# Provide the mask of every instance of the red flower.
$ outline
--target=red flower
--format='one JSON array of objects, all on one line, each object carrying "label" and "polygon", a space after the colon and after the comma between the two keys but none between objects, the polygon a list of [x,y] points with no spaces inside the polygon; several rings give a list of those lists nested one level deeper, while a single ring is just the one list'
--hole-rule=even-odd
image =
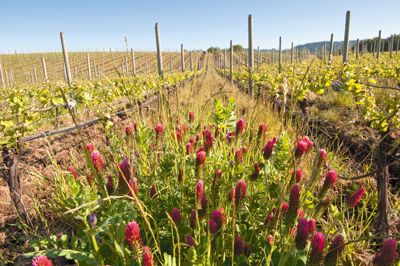
[{"label": "red flower", "polygon": [[90,154],[91,153],[95,150],[95,147],[93,143],[88,143],[86,146],[86,148]]},{"label": "red flower", "polygon": [[176,138],[178,143],[182,142],[181,141],[182,136],[181,132],[177,131],[176,134]]},{"label": "red flower", "polygon": [[266,239],[266,240],[270,246],[272,246],[274,241],[274,237],[272,235],[268,235]]},{"label": "red flower", "polygon": [[289,225],[293,225],[297,217],[297,213],[300,201],[300,190],[298,184],[296,184],[291,188],[289,200],[289,205],[287,217],[288,223]]},{"label": "red flower", "polygon": [[347,205],[352,208],[354,208],[358,203],[361,199],[365,193],[366,192],[365,188],[360,188],[360,189],[354,192],[350,197],[347,202]]},{"label": "red flower", "polygon": [[235,187],[233,187],[229,193],[228,196],[228,200],[229,202],[233,202],[235,198]]},{"label": "red flower", "polygon": [[296,176],[296,181],[298,184],[301,180],[303,175],[303,170],[301,169],[297,169],[295,174]]},{"label": "red flower", "polygon": [[307,244],[309,232],[309,222],[304,218],[299,218],[298,221],[297,230],[295,240],[296,244],[296,248],[299,250],[303,250],[306,246]]},{"label": "red flower", "polygon": [[53,264],[50,259],[49,260],[46,256],[42,255],[41,256],[35,257],[32,261],[32,266],[53,266]]},{"label": "red flower", "polygon": [[194,120],[195,115],[193,111],[192,111],[190,112],[189,113],[189,123],[192,123]]},{"label": "red flower", "polygon": [[271,157],[275,143],[276,143],[277,139],[275,136],[274,138],[269,140],[263,149],[263,155],[264,159],[269,159]]},{"label": "red flower", "polygon": [[137,124],[135,123],[128,125],[125,127],[125,134],[128,136],[133,135],[137,128]]},{"label": "red flower", "polygon": [[212,219],[210,219],[209,222],[209,231],[213,234],[215,234],[218,230],[218,228],[216,222]]},{"label": "red flower", "polygon": [[242,149],[240,148],[236,151],[235,158],[238,163],[242,163],[243,161],[243,156]]},{"label": "red flower", "polygon": [[245,128],[246,123],[244,119],[242,118],[238,120],[236,124],[236,135],[242,134]]},{"label": "red flower", "polygon": [[234,242],[234,253],[235,255],[239,255],[243,254],[244,250],[244,244],[245,244],[241,236],[236,236]]},{"label": "red flower", "polygon": [[258,135],[257,133],[258,138],[259,138],[263,137],[267,130],[267,125],[263,122],[259,124]]},{"label": "red flower", "polygon": [[225,217],[223,213],[223,209],[218,209],[220,210],[215,210],[211,213],[210,217],[209,226],[210,232],[214,234],[219,230],[220,230],[225,221]]},{"label": "red flower", "polygon": [[399,254],[397,251],[397,241],[394,239],[387,239],[383,244],[381,249],[379,253],[376,254],[373,260],[374,264],[374,265],[385,266],[391,266],[399,256]]},{"label": "red flower", "polygon": [[192,142],[191,144],[190,142],[186,144],[186,154],[189,155],[189,154],[193,153],[193,147]]},{"label": "red flower", "polygon": [[191,235],[192,234],[187,234],[185,238],[185,242],[188,247],[195,247],[197,246],[196,242]]},{"label": "red flower", "polygon": [[105,162],[103,157],[102,156],[99,151],[95,150],[91,153],[91,158],[93,163],[96,170],[100,172],[100,171],[104,170],[105,166]]},{"label": "red flower", "polygon": [[328,190],[329,190],[329,188],[333,186],[336,182],[337,178],[337,174],[335,170],[331,169],[332,170],[329,170],[325,178],[324,183],[321,189],[319,196],[319,198],[323,198]]},{"label": "red flower", "polygon": [[246,195],[247,184],[246,183],[244,179],[242,179],[238,181],[235,188],[235,203],[237,207],[241,201],[242,202],[245,199]]},{"label": "red flower", "polygon": [[233,139],[235,138],[235,132],[228,132],[226,136],[227,143],[228,142],[229,142]]},{"label": "red flower", "polygon": [[196,186],[196,199],[198,203],[204,196],[204,181],[200,179],[197,183]]},{"label": "red flower", "polygon": [[140,243],[141,239],[140,234],[140,229],[139,224],[135,221],[133,221],[128,223],[125,229],[125,239],[130,246],[132,246],[136,243]]},{"label": "red flower", "polygon": [[197,165],[204,165],[206,160],[206,152],[202,150],[199,150],[196,155]]},{"label": "red flower", "polygon": [[272,209],[266,216],[264,222],[266,225],[270,223],[272,220],[274,216],[276,209],[277,208],[272,208]]},{"label": "red flower", "polygon": [[[132,170],[130,162],[127,158],[118,164],[119,170],[120,168],[119,176],[125,178],[123,179],[128,180],[130,179],[132,175]],[[122,176],[121,174],[122,171]]]},{"label": "red flower", "polygon": [[281,211],[282,213],[286,213],[289,207],[289,206],[288,202],[285,201],[281,203]]},{"label": "red flower", "polygon": [[255,162],[254,167],[253,174],[252,172],[251,178],[252,180],[256,180],[258,177],[261,170],[261,169],[258,162]]},{"label": "red flower", "polygon": [[327,158],[327,154],[326,150],[322,149],[320,149],[319,152],[319,158],[318,160],[319,164],[325,163]]},{"label": "red flower", "polygon": [[190,138],[189,139],[189,143],[193,145],[195,143],[195,139],[192,137]]},{"label": "red flower", "polygon": [[295,153],[295,156],[299,158],[300,157],[306,153],[308,149],[309,145],[308,147],[308,143],[307,141],[303,139],[304,140],[298,140]]},{"label": "red flower", "polygon": [[243,254],[247,257],[249,257],[250,256],[252,251],[250,245],[246,243],[244,243]]},{"label": "red flower", "polygon": [[190,220],[190,225],[192,229],[195,229],[197,225],[196,216],[196,210],[194,209],[193,208],[191,213]]},{"label": "red flower", "polygon": [[159,137],[161,137],[163,133],[164,128],[162,124],[160,123],[158,123],[155,127],[156,136]]},{"label": "red flower", "polygon": [[304,136],[303,139],[303,141],[306,141],[307,143],[308,148],[307,149],[309,150],[313,148],[314,144],[310,139],[308,136]]},{"label": "red flower", "polygon": [[315,219],[311,219],[307,222],[309,222],[309,227],[310,233],[314,233],[316,227],[316,223]]},{"label": "red flower", "polygon": [[143,249],[143,256],[142,254],[143,261],[143,265],[146,266],[151,266],[155,265],[154,263],[153,256],[149,247],[148,246],[144,246]]},{"label": "red flower", "polygon": [[188,129],[187,125],[186,124],[182,124],[181,127],[181,132],[183,135],[186,134],[186,133]]},{"label": "red flower", "polygon": [[173,221],[176,225],[180,225],[181,221],[181,214],[179,209],[177,208],[173,208],[170,214],[171,217]]},{"label": "red flower", "polygon": [[303,218],[305,214],[303,209],[301,208],[300,208],[297,210],[297,214],[298,218]]},{"label": "red flower", "polygon": [[106,178],[106,188],[108,192],[108,193],[112,193],[113,189],[114,191],[113,179],[111,175],[108,175]]},{"label": "red flower", "polygon": [[156,196],[157,192],[155,185],[152,185],[150,189],[150,196],[153,200]]},{"label": "red flower", "polygon": [[325,243],[325,239],[323,234],[319,232],[315,232],[313,236],[311,242],[311,250],[310,254],[309,263],[311,265],[320,265],[321,261],[322,263],[323,256],[323,252]]},{"label": "red flower", "polygon": [[328,186],[333,186],[336,182],[337,178],[337,174],[335,170],[331,169],[332,170],[329,170],[326,176],[325,181],[326,182]]},{"label": "red flower", "polygon": [[72,165],[68,167],[68,171],[72,174],[75,180],[77,180],[79,176],[75,168],[72,166]]},{"label": "red flower", "polygon": [[338,260],[344,250],[344,245],[345,245],[343,236],[339,234],[335,236],[332,241],[329,248],[324,260],[324,264],[326,265],[330,265],[334,266],[337,265]]},{"label": "red flower", "polygon": [[211,131],[207,130],[206,130],[203,135],[204,137],[204,145],[206,150],[208,150],[212,147],[214,139],[213,135],[212,135]]},{"label": "red flower", "polygon": [[201,207],[199,211],[199,216],[201,216],[201,217],[205,215],[206,213],[208,202],[208,201],[205,195],[201,198],[200,203],[200,207]]}]

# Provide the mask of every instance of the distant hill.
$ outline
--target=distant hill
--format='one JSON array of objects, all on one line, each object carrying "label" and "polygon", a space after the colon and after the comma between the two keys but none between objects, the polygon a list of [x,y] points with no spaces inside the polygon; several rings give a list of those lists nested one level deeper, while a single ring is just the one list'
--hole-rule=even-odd
[{"label": "distant hill", "polygon": [[[318,41],[320,42],[314,42],[298,45],[294,48],[301,49],[305,48],[312,52],[316,50],[317,49],[319,49],[324,46],[324,43],[326,42],[327,48],[328,50],[329,48],[330,41]],[[344,42],[342,41],[335,41],[334,44],[334,49],[337,49],[342,47]],[[350,47],[356,44],[356,40],[351,40],[350,42],[349,40]]]}]

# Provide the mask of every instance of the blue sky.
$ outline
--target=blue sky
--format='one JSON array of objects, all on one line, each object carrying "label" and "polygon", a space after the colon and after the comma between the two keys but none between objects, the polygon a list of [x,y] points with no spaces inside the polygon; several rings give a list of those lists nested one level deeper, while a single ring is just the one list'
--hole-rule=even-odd
[{"label": "blue sky", "polygon": [[140,1],[117,0],[113,1],[99,0],[0,0],[0,53],[13,52],[54,51],[60,49],[59,32],[64,30],[70,50],[99,50],[106,49],[121,50],[125,47],[123,36],[128,36],[129,46],[137,50],[155,50],[154,23],[158,21],[160,25],[162,50],[178,50],[181,42],[189,49],[204,49],[212,46],[227,47],[230,39],[247,47],[247,16],[252,13],[254,21],[254,44],[264,48],[273,48],[278,46],[278,37],[282,34],[283,46],[289,48],[291,40],[296,44],[315,41],[328,40],[331,32],[335,34],[335,40],[343,40],[344,23],[346,10],[352,10],[350,35],[351,39],[371,37],[377,35],[380,28],[384,37],[394,33],[400,33],[400,22],[399,18],[400,0],[373,1],[369,0],[294,0],[278,1],[256,0],[250,1],[228,0],[187,1],[181,0],[166,1],[144,0]]}]

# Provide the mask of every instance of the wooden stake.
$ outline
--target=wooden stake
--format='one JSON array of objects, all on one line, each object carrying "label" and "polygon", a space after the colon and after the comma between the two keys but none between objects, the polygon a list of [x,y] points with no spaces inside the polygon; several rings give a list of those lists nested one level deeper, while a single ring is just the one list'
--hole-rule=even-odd
[{"label": "wooden stake", "polygon": [[184,52],[184,48],[182,43],[181,45],[181,71],[184,72],[185,70],[185,63]]},{"label": "wooden stake", "polygon": [[159,24],[157,23],[156,22],[155,27],[156,42],[157,52],[157,58],[158,74],[160,78],[163,78],[163,68],[162,57],[160,45],[160,41]]},{"label": "wooden stake", "polygon": [[279,47],[278,62],[278,70],[280,74],[282,70],[282,40],[280,35],[279,40]]},{"label": "wooden stake", "polygon": [[135,50],[131,49],[131,56],[132,72],[133,76],[136,76],[136,67],[135,58],[134,51]]},{"label": "wooden stake", "polygon": [[5,82],[3,72],[2,65],[0,61],[0,77],[2,86],[3,88],[7,87],[5,86]]},{"label": "wooden stake", "polygon": [[343,52],[343,63],[348,62],[348,55],[349,39],[350,21],[350,15],[351,15],[350,11],[347,11],[346,14],[345,31],[344,37]]},{"label": "wooden stake", "polygon": [[69,62],[69,60],[67,46],[64,36],[64,33],[62,32],[60,32],[60,36],[63,53],[65,67],[66,79],[69,86],[73,85],[72,84],[72,79],[70,67]]},{"label": "wooden stake", "polygon": [[377,47],[377,51],[376,58],[378,61],[380,57],[381,47],[381,30],[379,30],[378,40]]},{"label": "wooden stake", "polygon": [[44,56],[41,57],[42,66],[44,77],[44,81],[47,82],[48,80],[48,76],[47,71],[46,64]]},{"label": "wooden stake", "polygon": [[192,52],[191,50],[189,53],[189,59],[190,67],[190,71],[194,70],[193,69],[192,53]]},{"label": "wooden stake", "polygon": [[356,42],[355,49],[356,59],[358,59],[359,55],[359,51],[360,41],[358,38]]},{"label": "wooden stake", "polygon": [[290,60],[291,64],[293,64],[294,54],[294,45],[292,41],[291,43],[291,59]]},{"label": "wooden stake", "polygon": [[254,59],[253,48],[253,22],[252,15],[249,15],[248,18],[248,59],[249,79],[249,93],[252,97],[253,95],[252,81],[253,63]]},{"label": "wooden stake", "polygon": [[229,50],[230,54],[230,70],[229,77],[231,84],[233,81],[233,47],[232,40],[230,40],[230,52]]},{"label": "wooden stake", "polygon": [[332,61],[333,57],[333,50],[334,46],[333,48],[334,43],[333,41],[334,35],[335,34],[331,33],[330,41],[329,56],[329,65]]},{"label": "wooden stake", "polygon": [[38,82],[36,67],[34,66],[33,68],[34,82],[36,85]]}]

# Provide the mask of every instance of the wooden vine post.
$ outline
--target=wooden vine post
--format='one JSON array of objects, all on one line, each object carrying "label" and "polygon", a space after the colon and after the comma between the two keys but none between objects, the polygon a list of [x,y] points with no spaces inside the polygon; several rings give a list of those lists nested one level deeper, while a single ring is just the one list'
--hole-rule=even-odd
[{"label": "wooden vine post", "polygon": [[253,69],[254,54],[253,47],[253,22],[252,15],[249,15],[248,18],[248,62],[249,80],[248,79],[249,92],[250,96],[253,96],[252,75]]},{"label": "wooden vine post", "polygon": [[42,66],[43,72],[44,77],[43,75],[43,77],[45,82],[49,81],[48,80],[48,76],[47,71],[46,64],[44,56],[42,56],[41,59]]},{"label": "wooden vine post", "polygon": [[347,11],[346,13],[345,30],[344,38],[343,51],[343,63],[349,62],[348,61],[349,40],[350,22],[350,15],[351,15],[350,11]]},{"label": "wooden vine post", "polygon": [[391,35],[390,44],[389,49],[390,47],[390,58],[392,58],[392,54],[394,45],[394,35]]},{"label": "wooden vine post", "polygon": [[73,85],[72,84],[72,79],[70,67],[68,54],[67,45],[64,37],[64,33],[62,32],[60,32],[60,36],[63,53],[64,63],[66,79],[69,86]]},{"label": "wooden vine post", "polygon": [[162,57],[160,44],[160,40],[159,25],[160,24],[156,23],[155,26],[156,43],[157,53],[157,60],[158,74],[160,78],[163,78],[163,68]]},{"label": "wooden vine post", "polygon": [[131,56],[132,72],[133,76],[136,76],[136,67],[135,56],[134,51],[135,50],[131,49]]},{"label": "wooden vine post", "polygon": [[33,67],[34,82],[36,85],[38,82],[37,74],[36,67],[36,66]]},{"label": "wooden vine post", "polygon": [[290,63],[293,64],[294,56],[294,45],[292,41],[291,44],[291,56]]},{"label": "wooden vine post", "polygon": [[279,40],[279,47],[278,62],[278,70],[280,74],[282,70],[282,39],[280,35]]},{"label": "wooden vine post", "polygon": [[5,83],[4,76],[1,61],[0,64],[0,76],[2,87],[3,88],[7,87],[5,85]]},{"label": "wooden vine post", "polygon": [[223,56],[223,73],[225,77],[226,74],[226,49],[224,49]]},{"label": "wooden vine post", "polygon": [[230,42],[230,67],[229,78],[231,83],[233,83],[233,44],[231,39]]},{"label": "wooden vine post", "polygon": [[193,62],[192,55],[192,51],[190,51],[189,54],[189,59],[190,67],[190,71],[193,71]]},{"label": "wooden vine post", "polygon": [[87,75],[89,82],[92,78],[91,73],[91,65],[89,52],[88,51],[86,55],[87,65]]},{"label": "wooden vine post", "polygon": [[185,63],[184,52],[184,48],[182,43],[181,45],[181,71],[184,72],[185,72]]},{"label": "wooden vine post", "polygon": [[360,42],[359,37],[356,42],[355,50],[356,58],[357,60],[359,56],[359,50]]},{"label": "wooden vine post", "polygon": [[380,56],[381,48],[381,30],[379,30],[378,40],[377,45],[376,51],[377,51],[376,55],[376,59],[379,60]]}]

